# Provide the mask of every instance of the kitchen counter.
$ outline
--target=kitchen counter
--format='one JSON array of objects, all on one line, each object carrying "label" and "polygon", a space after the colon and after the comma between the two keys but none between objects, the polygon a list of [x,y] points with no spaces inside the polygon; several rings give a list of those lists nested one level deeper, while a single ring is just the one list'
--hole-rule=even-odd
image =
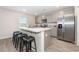
[{"label": "kitchen counter", "polygon": [[27,36],[31,36],[35,37],[37,49],[38,52],[45,52],[45,51],[49,45],[51,41],[50,35],[51,31],[51,28],[44,28],[38,27],[30,28],[24,27],[20,27],[20,30],[25,33],[29,35]]},{"label": "kitchen counter", "polygon": [[32,28],[24,27],[20,27],[20,29],[29,31],[38,33],[43,31],[50,30],[52,28],[48,28],[36,27]]}]

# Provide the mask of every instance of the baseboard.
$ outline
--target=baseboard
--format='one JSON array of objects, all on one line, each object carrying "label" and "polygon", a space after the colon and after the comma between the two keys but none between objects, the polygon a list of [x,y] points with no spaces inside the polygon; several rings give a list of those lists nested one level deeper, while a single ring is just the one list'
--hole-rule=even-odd
[{"label": "baseboard", "polygon": [[0,37],[0,40],[7,39],[11,39],[11,37],[9,36],[5,37]]},{"label": "baseboard", "polygon": [[50,35],[51,37],[56,38],[58,37],[56,36]]},{"label": "baseboard", "polygon": [[9,39],[13,39],[11,37],[7,37],[9,38],[0,39],[0,40]]}]

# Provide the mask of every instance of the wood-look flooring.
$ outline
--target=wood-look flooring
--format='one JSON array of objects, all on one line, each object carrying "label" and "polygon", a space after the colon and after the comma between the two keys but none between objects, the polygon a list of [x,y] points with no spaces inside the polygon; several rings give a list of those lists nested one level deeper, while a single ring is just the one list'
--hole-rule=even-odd
[{"label": "wood-look flooring", "polygon": [[79,52],[79,46],[76,46],[76,44],[74,44],[67,42],[59,40],[55,38],[53,38],[50,46],[49,46],[47,50],[49,51],[47,52]]},{"label": "wood-look flooring", "polygon": [[[79,46],[77,46],[74,44],[66,42],[59,40],[58,40],[54,38],[53,37],[51,44],[48,48],[47,51],[50,52],[79,52]],[[11,39],[2,39],[4,40],[0,40],[0,52],[17,52],[12,43]]]},{"label": "wood-look flooring", "polygon": [[12,40],[10,39],[1,39],[0,42],[0,52],[16,52],[16,50],[13,45],[12,42]]}]

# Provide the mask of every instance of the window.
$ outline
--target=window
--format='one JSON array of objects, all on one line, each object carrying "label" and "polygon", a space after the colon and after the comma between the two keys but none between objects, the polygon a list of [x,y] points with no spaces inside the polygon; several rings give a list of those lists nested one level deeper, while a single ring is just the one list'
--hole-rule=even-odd
[{"label": "window", "polygon": [[20,28],[21,27],[27,27],[28,24],[27,17],[23,16],[22,15],[19,19]]}]

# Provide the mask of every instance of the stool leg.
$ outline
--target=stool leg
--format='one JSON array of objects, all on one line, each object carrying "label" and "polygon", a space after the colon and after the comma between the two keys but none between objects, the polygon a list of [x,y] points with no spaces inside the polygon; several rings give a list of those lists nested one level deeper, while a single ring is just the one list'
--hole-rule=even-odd
[{"label": "stool leg", "polygon": [[16,38],[15,36],[15,49],[16,47],[16,42],[17,44]]},{"label": "stool leg", "polygon": [[22,44],[20,39],[19,51],[20,53],[21,51],[21,44]]},{"label": "stool leg", "polygon": [[36,53],[37,51],[36,42],[34,38],[34,40],[35,50]]},{"label": "stool leg", "polygon": [[15,47],[15,38],[14,36],[13,43]]},{"label": "stool leg", "polygon": [[13,46],[14,44],[14,35],[12,38]]},{"label": "stool leg", "polygon": [[29,45],[30,50],[30,52],[32,47],[31,46],[31,42],[29,43],[30,47]]},{"label": "stool leg", "polygon": [[23,40],[20,40],[19,52],[23,52],[24,44]]},{"label": "stool leg", "polygon": [[26,50],[27,53],[28,51],[28,46],[27,42],[25,42]]},{"label": "stool leg", "polygon": [[22,39],[21,51],[23,51],[24,45],[25,44],[23,40]]},{"label": "stool leg", "polygon": [[18,42],[19,38],[17,36],[16,41],[16,50],[18,50]]}]

